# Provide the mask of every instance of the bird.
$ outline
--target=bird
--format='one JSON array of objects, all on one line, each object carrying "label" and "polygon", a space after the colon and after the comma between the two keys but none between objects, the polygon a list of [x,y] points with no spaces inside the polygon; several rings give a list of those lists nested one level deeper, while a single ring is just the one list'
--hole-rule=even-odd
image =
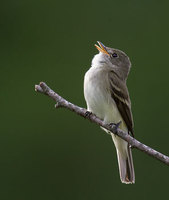
[{"label": "bird", "polygon": [[[101,119],[107,124],[112,124],[110,123],[118,124],[119,128],[131,135],[134,136],[134,125],[132,113],[131,108],[131,103],[129,94],[128,89],[126,83],[129,72],[131,67],[131,63],[129,57],[122,51],[114,48],[106,47],[103,43],[98,41],[95,45],[99,53],[94,56],[91,63],[91,67],[89,69],[85,74],[84,79],[84,96],[87,106],[87,111],[94,114]],[[103,128],[107,132],[111,135],[116,148],[119,171],[121,182],[127,184],[131,184],[135,183],[135,175],[132,154],[131,147],[128,142],[127,142],[111,132]]]}]

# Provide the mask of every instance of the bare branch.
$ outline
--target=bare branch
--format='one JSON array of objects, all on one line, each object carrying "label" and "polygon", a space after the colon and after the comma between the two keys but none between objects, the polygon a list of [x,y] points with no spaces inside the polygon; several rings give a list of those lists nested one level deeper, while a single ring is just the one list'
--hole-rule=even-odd
[{"label": "bare branch", "polygon": [[62,107],[66,108],[87,119],[108,130],[117,135],[129,143],[131,146],[136,148],[155,158],[159,160],[167,165],[169,165],[169,157],[159,152],[140,142],[134,138],[132,137],[127,133],[118,128],[117,129],[115,125],[110,126],[110,124],[106,124],[100,119],[95,115],[91,113],[90,115],[87,115],[87,110],[78,106],[75,105],[69,102],[49,88],[44,82],[42,82],[38,85],[35,85],[35,91],[45,94],[53,99],[56,103],[55,108]]}]

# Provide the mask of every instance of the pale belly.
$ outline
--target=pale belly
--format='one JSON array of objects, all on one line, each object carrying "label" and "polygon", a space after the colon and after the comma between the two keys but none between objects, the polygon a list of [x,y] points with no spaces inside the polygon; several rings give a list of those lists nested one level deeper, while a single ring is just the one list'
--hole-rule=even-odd
[{"label": "pale belly", "polygon": [[111,96],[108,86],[109,88],[107,80],[108,82],[107,74],[106,72],[99,70],[94,73],[93,73],[92,69],[88,69],[90,70],[86,73],[84,81],[84,94],[87,105],[87,109],[92,112],[97,116],[102,119],[107,123],[118,123],[119,121],[123,121],[121,115],[118,110],[115,102]]},{"label": "pale belly", "polygon": [[[120,128],[125,131],[127,131],[127,128],[123,119],[122,118],[120,113],[115,102],[111,96],[111,93],[108,87],[109,87],[108,78],[106,72],[99,70],[101,71],[94,69],[94,74],[91,67],[88,72],[85,74],[84,83],[84,94],[87,105],[87,109],[93,113],[98,117],[103,120],[104,120],[105,123],[117,123],[121,121]],[[123,140],[115,135],[111,134],[116,147],[116,148],[122,152],[126,152],[127,147],[128,143]],[[104,131],[108,132],[105,128]]]}]

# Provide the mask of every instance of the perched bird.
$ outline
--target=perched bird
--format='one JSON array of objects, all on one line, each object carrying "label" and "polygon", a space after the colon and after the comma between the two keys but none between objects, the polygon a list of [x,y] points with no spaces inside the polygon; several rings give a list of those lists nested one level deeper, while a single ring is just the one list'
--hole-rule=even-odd
[{"label": "perched bird", "polygon": [[[100,42],[98,42],[98,45],[95,45],[99,52],[99,53],[95,55],[92,61],[90,69],[86,73],[84,79],[84,94],[87,105],[87,111],[91,112],[100,118],[106,123],[119,123],[119,128],[129,133],[130,134],[134,135],[133,126],[133,120],[131,108],[131,104],[126,82],[131,66],[129,58],[125,53],[117,49],[107,47]],[[119,168],[121,182],[126,184],[135,183],[135,176],[132,155],[131,148],[129,144],[125,141],[116,135],[110,133],[114,142],[116,148]],[[104,130],[108,132],[105,128]]]}]

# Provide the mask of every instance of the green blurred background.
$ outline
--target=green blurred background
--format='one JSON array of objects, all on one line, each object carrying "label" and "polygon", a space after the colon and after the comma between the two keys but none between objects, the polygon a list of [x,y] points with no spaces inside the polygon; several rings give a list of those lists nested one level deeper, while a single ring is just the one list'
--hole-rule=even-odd
[{"label": "green blurred background", "polygon": [[43,80],[53,89],[68,100],[82,107],[86,107],[83,95],[83,76],[90,66],[92,58],[98,51],[93,47],[97,40],[102,41],[105,45],[123,50],[129,55],[132,63],[132,69],[128,81],[128,85],[130,93],[135,124],[135,134],[137,139],[161,152],[169,155],[169,132],[167,128],[168,124],[169,103],[169,81],[168,77],[169,69],[168,55],[169,43],[169,1],[145,0],[108,0],[65,1],[43,0],[22,0],[0,2],[0,27],[1,49],[0,84],[1,92],[0,97],[1,115],[0,138],[0,200],[44,200],[67,199],[79,200],[126,199],[159,199],[169,195],[169,167],[135,149],[133,151],[136,176],[136,185],[125,185],[120,182],[115,149],[110,137],[97,126],[69,111],[64,109],[55,110],[52,100],[34,91],[34,85]]}]

